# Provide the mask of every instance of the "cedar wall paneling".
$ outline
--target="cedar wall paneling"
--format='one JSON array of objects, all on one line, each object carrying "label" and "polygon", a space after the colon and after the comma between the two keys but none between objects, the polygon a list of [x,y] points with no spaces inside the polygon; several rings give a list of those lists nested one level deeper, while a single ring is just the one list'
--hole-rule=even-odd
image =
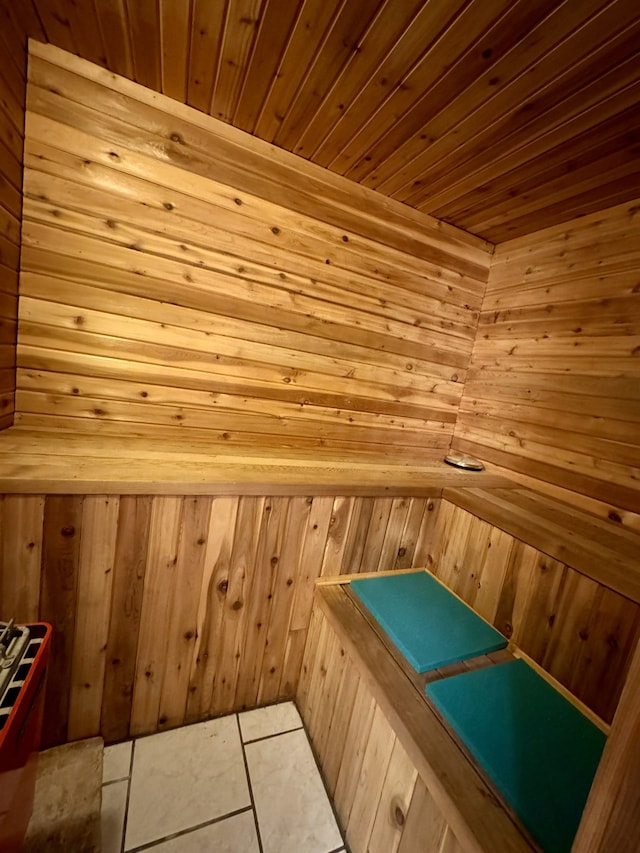
[{"label": "cedar wall paneling", "polygon": [[640,603],[626,597],[448,501],[443,499],[425,563],[437,577],[604,720],[611,722],[619,699],[634,650],[640,636]]},{"label": "cedar wall paneling", "polygon": [[454,446],[526,476],[607,502],[615,508],[640,511],[640,206],[635,202],[497,246],[455,433]]},{"label": "cedar wall paneling", "polygon": [[333,452],[416,459],[441,457],[452,436],[491,256],[484,242],[412,211],[195,111],[54,48],[31,43],[25,159],[25,195],[19,338],[17,423],[28,426],[185,434],[241,445]]},{"label": "cedar wall paneling", "polygon": [[304,721],[341,826],[353,853],[419,853],[462,853],[466,849],[458,841],[372,692],[370,687],[321,610],[316,606],[313,613],[296,700]]},{"label": "cedar wall paneling", "polygon": [[440,501],[415,498],[145,496],[119,495],[29,496],[6,495],[0,499],[0,613],[14,616],[19,621],[43,619],[54,625],[54,645],[48,685],[45,740],[47,745],[100,734],[108,741],[175,726],[235,710],[294,697],[305,643],[316,576],[423,565]]},{"label": "cedar wall paneling", "polygon": [[4,496],[0,501],[0,611],[25,621],[41,618],[53,622],[56,642],[47,713],[47,744],[100,734],[111,741],[294,696],[306,637],[316,576],[428,566],[448,585],[605,719],[611,720],[640,628],[640,606],[444,500],[426,498],[139,496],[132,495]]},{"label": "cedar wall paneling", "polygon": [[15,388],[15,360],[18,306],[18,288],[22,193],[24,125],[26,78],[26,39],[14,22],[7,9],[0,5],[0,298],[0,430],[13,424]]},{"label": "cedar wall paneling", "polygon": [[353,0],[73,0],[1,0],[31,37],[56,45],[342,175],[496,243],[629,200],[640,192],[636,129],[640,117],[638,48],[640,17],[634,0],[448,0]]}]

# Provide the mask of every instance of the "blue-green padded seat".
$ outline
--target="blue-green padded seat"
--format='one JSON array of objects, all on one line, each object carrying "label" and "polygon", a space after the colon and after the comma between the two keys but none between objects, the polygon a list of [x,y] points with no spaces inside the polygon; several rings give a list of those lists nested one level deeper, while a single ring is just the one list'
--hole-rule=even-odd
[{"label": "blue-green padded seat", "polygon": [[419,673],[507,647],[507,641],[501,634],[426,572],[419,572],[353,580],[350,585],[352,591],[377,621],[407,660]]},{"label": "blue-green padded seat", "polygon": [[457,675],[429,684],[425,690],[428,696],[520,818],[536,842],[548,853],[569,853],[606,740],[605,735],[573,705],[521,659]]}]

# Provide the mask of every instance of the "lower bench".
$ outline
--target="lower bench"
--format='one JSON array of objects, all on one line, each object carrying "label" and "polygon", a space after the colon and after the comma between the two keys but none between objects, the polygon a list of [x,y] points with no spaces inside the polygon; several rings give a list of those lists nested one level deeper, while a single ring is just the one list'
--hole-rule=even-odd
[{"label": "lower bench", "polygon": [[412,673],[338,578],[336,584],[323,584],[318,590],[297,700],[353,853],[410,853],[417,849],[423,853],[522,853],[533,850],[568,853],[605,739],[603,734],[525,663],[504,652],[466,661],[423,676]]}]

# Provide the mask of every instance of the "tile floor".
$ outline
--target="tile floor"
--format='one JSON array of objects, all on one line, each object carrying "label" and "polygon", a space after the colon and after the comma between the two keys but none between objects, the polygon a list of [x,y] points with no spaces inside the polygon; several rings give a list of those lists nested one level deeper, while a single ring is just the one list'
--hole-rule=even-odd
[{"label": "tile floor", "polygon": [[297,710],[292,702],[270,707],[233,715],[107,747],[104,753],[102,816],[103,853],[150,850],[154,853],[336,853],[346,850]]}]

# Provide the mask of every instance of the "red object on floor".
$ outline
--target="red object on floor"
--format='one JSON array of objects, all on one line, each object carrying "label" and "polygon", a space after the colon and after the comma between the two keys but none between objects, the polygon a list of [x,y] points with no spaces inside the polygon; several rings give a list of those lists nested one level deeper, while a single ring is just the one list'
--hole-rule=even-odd
[{"label": "red object on floor", "polygon": [[29,644],[14,677],[0,704],[0,852],[5,853],[19,853],[24,839],[33,807],[38,755],[43,718],[46,670],[50,650],[51,626],[45,623],[27,624],[30,632]]}]

